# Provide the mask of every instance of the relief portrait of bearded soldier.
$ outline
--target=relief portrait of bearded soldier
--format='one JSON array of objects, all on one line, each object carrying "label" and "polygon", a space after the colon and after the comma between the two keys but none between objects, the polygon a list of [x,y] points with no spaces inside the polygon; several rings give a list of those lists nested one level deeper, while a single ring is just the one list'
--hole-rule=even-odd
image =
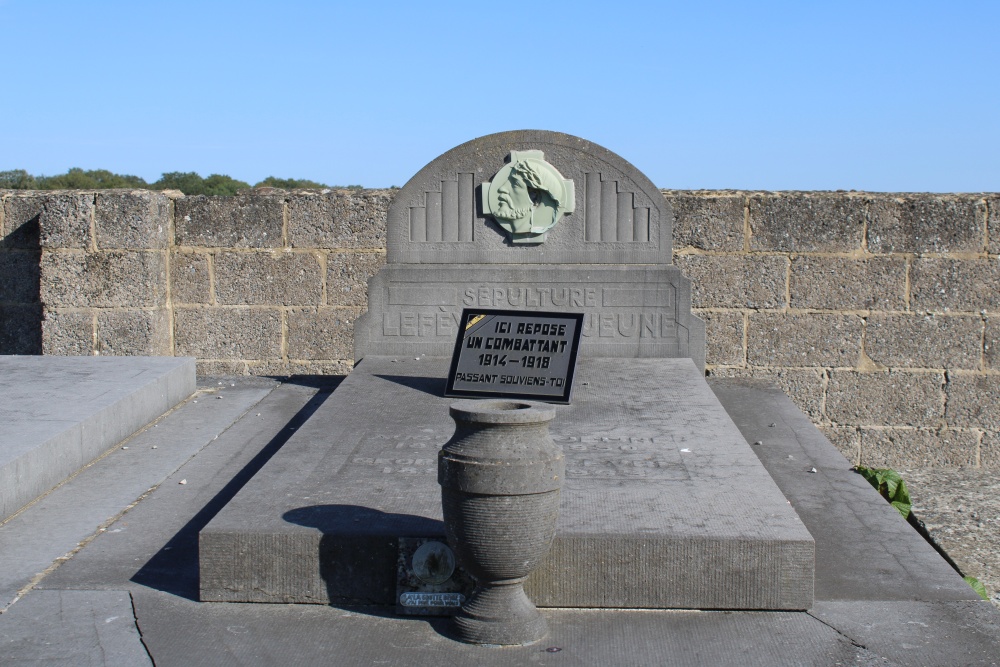
[{"label": "relief portrait of bearded soldier", "polygon": [[489,187],[489,193],[484,198],[484,207],[511,236],[513,243],[539,243],[544,241],[546,232],[554,226],[562,215],[574,209],[574,190],[572,182],[562,178],[558,171],[543,159],[540,151],[526,151],[521,153],[513,152],[511,162],[499,171],[492,184],[483,184]]}]

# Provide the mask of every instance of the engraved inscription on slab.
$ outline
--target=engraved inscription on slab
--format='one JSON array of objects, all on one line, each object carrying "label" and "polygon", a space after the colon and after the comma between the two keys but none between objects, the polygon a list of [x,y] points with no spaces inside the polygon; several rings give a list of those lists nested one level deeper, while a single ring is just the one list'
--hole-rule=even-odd
[{"label": "engraved inscription on slab", "polygon": [[533,399],[559,403],[569,403],[583,319],[583,313],[562,313],[464,309],[450,369],[445,396],[454,397],[491,397]]},{"label": "engraved inscription on slab", "polygon": [[511,151],[509,163],[500,169],[492,181],[485,181],[482,185],[482,205],[484,215],[492,216],[501,227],[508,232],[513,243],[520,244],[538,244],[545,241],[547,233],[558,223],[562,216],[573,212],[575,208],[575,190],[573,180],[565,179],[552,165],[545,161],[543,152],[539,150]]}]

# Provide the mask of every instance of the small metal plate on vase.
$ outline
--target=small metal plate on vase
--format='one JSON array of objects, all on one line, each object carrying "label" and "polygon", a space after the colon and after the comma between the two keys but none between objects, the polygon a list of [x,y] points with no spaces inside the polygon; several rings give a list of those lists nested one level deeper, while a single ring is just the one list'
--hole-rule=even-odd
[{"label": "small metal plate on vase", "polygon": [[454,554],[443,538],[414,538],[400,537],[399,542],[399,552],[397,564],[396,614],[413,615],[453,615],[470,594],[474,586],[473,580],[457,565]]},{"label": "small metal plate on vase", "polygon": [[445,393],[446,397],[469,398],[511,398],[546,401],[553,403],[568,404],[570,400],[583,319],[583,313],[530,312],[475,309],[463,309]]}]

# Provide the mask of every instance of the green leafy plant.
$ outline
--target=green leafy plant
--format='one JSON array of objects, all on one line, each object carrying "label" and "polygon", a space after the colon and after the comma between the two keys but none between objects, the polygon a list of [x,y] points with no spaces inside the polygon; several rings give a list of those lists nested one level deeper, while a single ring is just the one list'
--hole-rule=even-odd
[{"label": "green leafy plant", "polygon": [[977,578],[970,576],[964,576],[963,578],[965,582],[969,584],[976,593],[984,600],[989,601],[989,596],[984,586]]},{"label": "green leafy plant", "polygon": [[858,466],[854,469],[865,478],[888,501],[897,509],[904,518],[909,518],[912,504],[904,481],[898,473],[891,469],[877,469]]}]

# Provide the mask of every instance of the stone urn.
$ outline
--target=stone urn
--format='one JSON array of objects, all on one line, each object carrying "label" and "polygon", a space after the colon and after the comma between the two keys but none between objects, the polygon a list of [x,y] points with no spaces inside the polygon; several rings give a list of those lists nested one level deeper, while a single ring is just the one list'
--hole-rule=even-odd
[{"label": "stone urn", "polygon": [[449,409],[457,430],[439,453],[438,480],[442,488],[443,515],[448,541],[463,568],[476,580],[476,588],[453,619],[458,640],[472,644],[519,645],[539,641],[547,632],[547,623],[523,590],[524,581],[549,550],[558,518],[560,488],[564,475],[564,456],[547,431],[556,410],[548,404],[517,400],[456,400]]}]

